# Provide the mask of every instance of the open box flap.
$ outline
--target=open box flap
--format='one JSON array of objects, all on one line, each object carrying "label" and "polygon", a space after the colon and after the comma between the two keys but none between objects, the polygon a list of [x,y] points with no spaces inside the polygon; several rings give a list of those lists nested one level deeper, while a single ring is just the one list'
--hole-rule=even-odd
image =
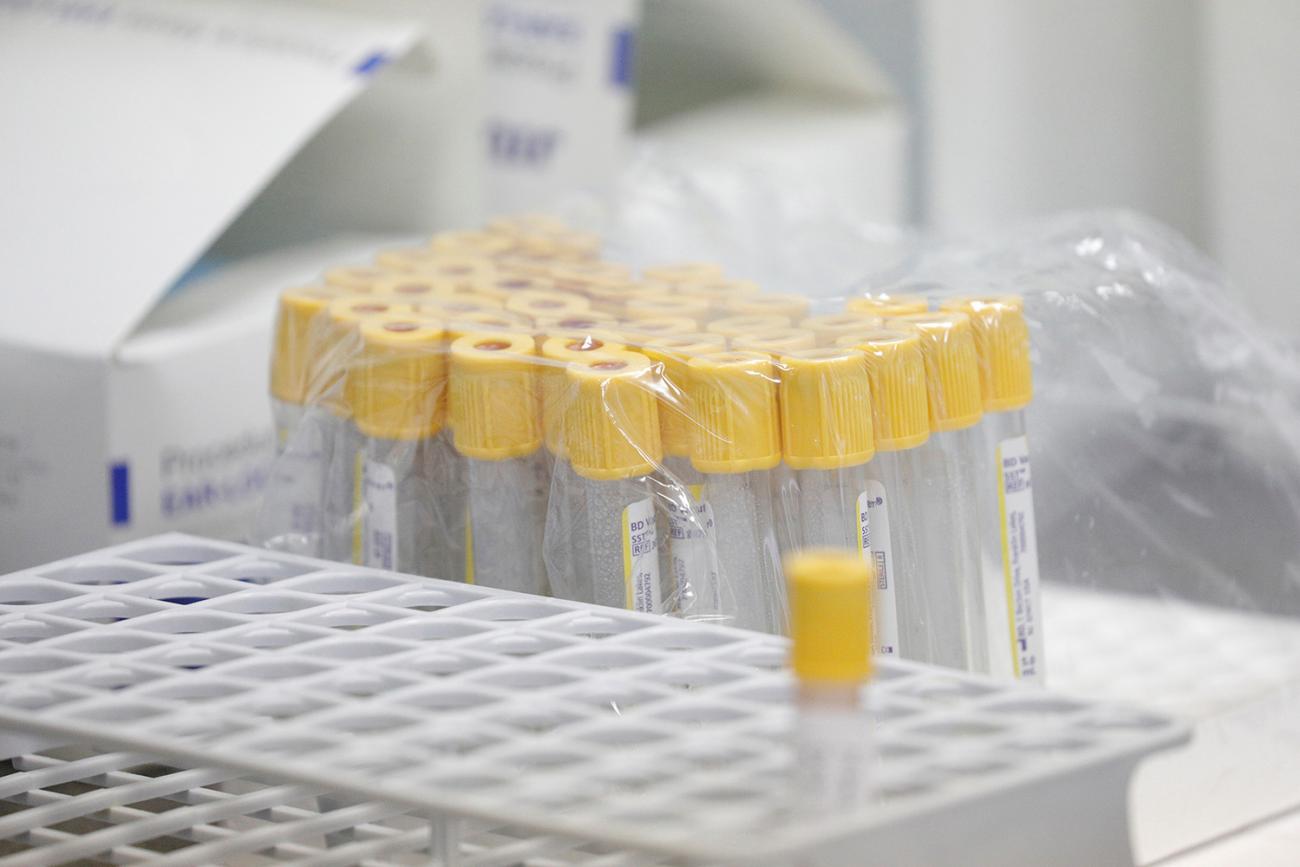
[{"label": "open box flap", "polygon": [[0,104],[5,105],[9,134],[0,137],[0,249],[4,249],[0,291],[8,309],[0,321],[0,340],[84,355],[107,355],[149,311],[156,301],[310,137],[415,38],[417,26],[280,4],[108,0],[86,4],[0,4]]}]

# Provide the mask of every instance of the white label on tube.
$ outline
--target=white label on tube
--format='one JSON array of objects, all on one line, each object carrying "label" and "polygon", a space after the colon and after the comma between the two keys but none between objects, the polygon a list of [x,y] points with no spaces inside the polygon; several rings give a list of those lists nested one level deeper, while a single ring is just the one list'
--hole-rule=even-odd
[{"label": "white label on tube", "polygon": [[682,504],[672,499],[668,500],[669,545],[672,576],[679,600],[694,598],[690,613],[716,613],[719,609],[717,569],[713,546],[709,542],[714,526],[712,509],[708,502],[701,499],[702,485],[691,485],[686,489],[690,491],[693,517]]},{"label": "white label on tube", "polygon": [[1042,676],[1042,641],[1039,606],[1039,575],[1029,456],[1026,437],[1020,436],[1002,440],[997,450],[998,488],[1003,572],[1014,662],[1017,676],[1026,679],[1036,679]]},{"label": "white label on tube", "polygon": [[653,502],[649,497],[632,503],[625,507],[622,514],[623,536],[624,576],[626,591],[626,607],[630,610],[646,612],[658,612],[660,608],[660,585],[657,532]]},{"label": "white label on tube", "polygon": [[397,569],[397,497],[395,473],[391,467],[377,461],[365,460],[362,477],[362,494],[364,506],[363,556],[362,564],[372,568]]},{"label": "white label on tube", "polygon": [[859,535],[859,551],[872,563],[875,574],[875,586],[872,598],[873,640],[875,652],[885,655],[897,655],[899,639],[895,579],[887,498],[884,487],[879,481],[870,480],[865,491],[858,497]]}]

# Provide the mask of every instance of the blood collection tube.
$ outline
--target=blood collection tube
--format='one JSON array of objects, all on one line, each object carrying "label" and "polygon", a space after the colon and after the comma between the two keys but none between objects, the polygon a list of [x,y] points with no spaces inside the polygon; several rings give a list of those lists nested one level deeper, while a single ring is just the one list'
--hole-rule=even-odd
[{"label": "blood collection tube", "polygon": [[1008,673],[1022,679],[1041,681],[1045,674],[1036,532],[1025,412],[1033,393],[1029,332],[1020,298],[1014,296],[962,298],[943,304],[943,309],[957,309],[971,316],[980,364],[984,417],[980,426],[979,481],[983,545],[993,673]]},{"label": "blood collection tube", "polygon": [[940,615],[939,605],[931,605],[934,640],[945,642],[932,662],[978,672],[989,672],[988,634],[980,544],[978,457],[981,434],[978,428],[982,415],[978,357],[970,318],[962,313],[936,312],[888,319],[889,327],[910,328],[918,335],[926,372],[930,439],[913,451],[920,465],[919,478],[913,486],[922,518],[920,546],[922,582],[933,596],[946,594],[959,603],[960,621],[949,622],[951,611]]},{"label": "blood collection tube", "polygon": [[537,383],[539,368],[534,339],[526,334],[488,333],[465,335],[452,343],[450,351],[450,419],[456,450],[466,463],[468,511],[466,538],[466,580],[472,583],[537,594],[548,592],[542,546],[550,479],[543,459],[540,397]]},{"label": "blood collection tube", "polygon": [[566,366],[566,385],[571,394],[564,412],[563,458],[556,461],[545,536],[546,561],[553,588],[559,596],[577,593],[588,602],[639,611],[659,612],[662,606],[653,472],[662,459],[658,416],[650,362],[640,353],[613,350]]},{"label": "blood collection tube", "polygon": [[735,626],[773,633],[784,633],[786,622],[785,587],[775,535],[771,471],[782,461],[776,375],[771,358],[762,353],[727,351],[698,356],[689,362],[690,405],[696,424],[692,427],[691,463],[703,475],[702,496],[714,524],[713,545],[718,571],[718,587],[701,589],[694,600],[701,613],[715,610]]}]

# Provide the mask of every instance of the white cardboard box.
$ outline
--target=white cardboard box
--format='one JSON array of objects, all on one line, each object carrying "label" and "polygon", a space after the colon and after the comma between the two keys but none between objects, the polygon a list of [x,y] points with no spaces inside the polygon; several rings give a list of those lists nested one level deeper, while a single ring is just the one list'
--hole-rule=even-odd
[{"label": "white cardboard box", "polygon": [[311,136],[411,42],[414,27],[276,4],[184,3],[151,0],[101,0],[92,3],[0,2],[0,95],[9,132],[0,138],[0,412],[0,570],[15,569],[98,544],[171,528],[235,536],[255,503],[271,442],[265,385],[272,293],[289,281],[311,277],[325,253],[306,251],[223,271],[163,301],[164,294]]}]

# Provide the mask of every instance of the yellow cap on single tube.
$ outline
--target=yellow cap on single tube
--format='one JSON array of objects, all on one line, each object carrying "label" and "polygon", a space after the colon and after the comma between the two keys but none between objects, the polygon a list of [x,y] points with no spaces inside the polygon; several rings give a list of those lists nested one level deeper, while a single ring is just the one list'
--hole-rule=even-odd
[{"label": "yellow cap on single tube", "polygon": [[526,334],[499,332],[465,335],[453,341],[450,351],[450,417],[456,451],[470,458],[496,461],[525,456],[537,451],[542,443],[541,413],[538,379],[540,368],[532,336]]},{"label": "yellow cap on single tube", "polygon": [[674,316],[629,320],[623,320],[617,328],[627,335],[630,344],[643,344],[664,337],[697,332],[699,325],[693,318]]},{"label": "yellow cap on single tube", "polygon": [[653,362],[662,366],[662,376],[659,391],[659,412],[661,435],[664,453],[671,456],[685,457],[690,455],[692,431],[695,425],[690,410],[689,362],[694,356],[725,350],[725,339],[718,335],[698,333],[653,339],[640,350]]},{"label": "yellow cap on single tube", "polygon": [[726,317],[714,320],[706,325],[706,330],[710,332],[720,334],[728,338],[732,338],[756,332],[790,327],[792,323],[788,317],[770,314],[762,315],[740,315]]},{"label": "yellow cap on single tube", "polygon": [[928,300],[923,296],[911,294],[891,294],[881,293],[876,295],[861,296],[849,298],[845,304],[845,310],[852,312],[858,312],[877,316],[884,318],[925,313],[929,310]]},{"label": "yellow cap on single tube", "polygon": [[807,317],[811,302],[805,297],[789,294],[766,293],[732,298],[722,305],[729,315],[767,316],[771,315],[788,317],[792,321],[799,321]]},{"label": "yellow cap on single tube", "polygon": [[590,308],[590,300],[580,295],[566,292],[533,290],[515,293],[505,300],[505,309],[535,319],[541,317],[551,317],[584,312]]},{"label": "yellow cap on single tube", "polygon": [[914,329],[918,335],[925,364],[931,430],[938,432],[963,429],[978,423],[983,412],[978,355],[971,320],[967,314],[941,311],[893,318],[887,321],[888,326]]},{"label": "yellow cap on single tube", "polygon": [[682,262],[655,266],[643,269],[642,278],[647,281],[674,284],[710,280],[719,280],[725,277],[723,269],[715,263],[701,262]]},{"label": "yellow cap on single tube", "polygon": [[855,348],[863,352],[869,379],[875,448],[879,451],[894,451],[912,448],[923,444],[929,437],[929,413],[925,366],[920,337],[912,331],[895,331],[879,329],[861,335],[841,338],[840,345]]},{"label": "yellow cap on single tube", "polygon": [[627,351],[613,351],[568,364],[565,387],[574,391],[564,411],[564,445],[570,464],[579,475],[594,480],[626,479],[650,473],[663,460],[656,398],[653,388],[651,363],[643,354]]},{"label": "yellow cap on single tube", "polygon": [[[662,284],[670,287],[673,293],[686,297],[706,300],[717,310],[728,311],[730,303],[759,297],[761,290],[758,284],[752,281],[722,278],[724,279],[691,280],[673,284]],[[734,309],[733,313],[747,313],[752,311]],[[774,313],[780,311],[757,311]]]},{"label": "yellow cap on single tube", "polygon": [[629,319],[676,317],[686,317],[698,321],[708,318],[712,306],[706,298],[694,298],[687,295],[657,294],[649,294],[643,295],[638,293],[625,301],[625,316]]},{"label": "yellow cap on single tube", "polygon": [[552,454],[560,455],[564,454],[564,419],[566,408],[572,396],[566,384],[566,368],[571,363],[584,361],[593,356],[615,351],[623,351],[626,347],[620,342],[606,339],[594,334],[582,333],[578,334],[547,336],[541,344],[540,392],[544,441],[547,448]]},{"label": "yellow cap on single tube", "polygon": [[816,344],[813,332],[801,328],[786,327],[763,330],[732,337],[729,342],[732,349],[764,352],[775,357],[787,352],[798,351],[815,348]]},{"label": "yellow cap on single tube", "polygon": [[446,375],[444,332],[436,322],[389,317],[364,323],[360,326],[361,350],[348,372],[347,384],[348,400],[357,427],[364,436],[394,440],[415,440],[433,437],[442,428],[444,419]]},{"label": "yellow cap on single tube", "polygon": [[841,337],[857,335],[880,326],[880,319],[872,315],[855,312],[843,312],[809,317],[801,321],[799,327],[812,331],[819,346],[833,346]]},{"label": "yellow cap on single tube", "polygon": [[874,453],[869,377],[863,353],[852,348],[822,348],[785,353],[776,361],[780,379],[780,405],[782,429],[782,446],[785,462],[794,469],[833,469],[859,465],[871,459]]},{"label": "yellow cap on single tube", "polygon": [[690,403],[693,419],[690,458],[695,469],[707,473],[733,473],[771,469],[782,460],[776,371],[769,355],[754,352],[728,351],[697,356],[689,362]]},{"label": "yellow cap on single tube", "polygon": [[983,406],[986,413],[1022,409],[1030,403],[1033,393],[1029,330],[1023,312],[1023,299],[1016,296],[988,296],[953,299],[942,304],[940,309],[964,312],[971,317],[980,364]]},{"label": "yellow cap on single tube", "polygon": [[791,653],[791,665],[797,679],[802,682],[852,685],[866,680],[872,672],[871,645],[871,594],[874,583],[872,567],[856,552],[834,549],[811,549],[789,557],[785,565],[789,594]]},{"label": "yellow cap on single tube", "polygon": [[389,272],[379,268],[368,266],[343,266],[329,269],[324,273],[323,278],[325,285],[357,294],[367,294],[373,292],[375,284],[386,277],[391,276]]},{"label": "yellow cap on single tube", "polygon": [[491,310],[484,312],[472,312],[448,314],[446,324],[448,338],[454,340],[470,333],[487,332],[515,332],[531,330],[527,320],[522,317],[505,310]]},{"label": "yellow cap on single tube", "polygon": [[313,383],[313,330],[321,327],[319,317],[326,311],[330,302],[339,297],[339,291],[326,287],[306,287],[286,290],[280,294],[271,370],[271,393],[276,399],[286,403],[302,405],[308,402]]},{"label": "yellow cap on single tube", "polygon": [[511,238],[500,233],[468,230],[438,233],[431,238],[429,246],[435,253],[443,255],[470,255],[488,258],[494,258],[508,254],[516,248],[516,242]]}]

